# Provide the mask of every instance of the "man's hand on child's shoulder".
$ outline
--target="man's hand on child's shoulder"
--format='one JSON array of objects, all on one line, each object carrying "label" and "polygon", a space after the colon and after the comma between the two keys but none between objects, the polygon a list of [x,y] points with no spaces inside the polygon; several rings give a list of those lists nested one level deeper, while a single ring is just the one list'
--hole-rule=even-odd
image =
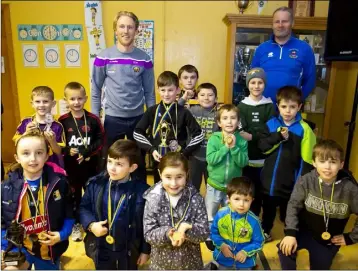
[{"label": "man's hand on child's shoulder", "polygon": [[288,256],[295,252],[297,248],[297,241],[295,237],[291,236],[285,236],[281,241],[279,247],[283,254],[287,256]]}]

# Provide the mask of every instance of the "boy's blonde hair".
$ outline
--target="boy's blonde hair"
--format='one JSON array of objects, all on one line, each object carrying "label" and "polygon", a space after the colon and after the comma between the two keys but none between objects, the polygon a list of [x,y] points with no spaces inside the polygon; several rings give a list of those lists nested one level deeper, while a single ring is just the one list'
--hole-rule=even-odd
[{"label": "boy's blonde hair", "polygon": [[220,121],[221,115],[222,115],[224,111],[232,111],[236,112],[238,120],[239,118],[240,120],[239,108],[232,104],[226,104],[222,105],[219,109],[217,113],[217,121]]},{"label": "boy's blonde hair", "polygon": [[31,96],[31,100],[33,100],[33,97],[36,96],[47,96],[52,100],[54,100],[54,93],[52,89],[50,87],[46,86],[36,86],[32,91]]},{"label": "boy's blonde hair", "polygon": [[71,82],[67,84],[66,85],[64,89],[64,94],[66,97],[66,89],[75,90],[81,90],[84,94],[85,95],[86,95],[86,91],[83,85],[78,82]]},{"label": "boy's blonde hair", "polygon": [[333,160],[338,160],[338,158],[340,162],[344,162],[344,151],[342,147],[336,142],[334,140],[328,139],[324,139],[320,141],[314,146],[312,156],[314,162],[316,158],[318,158],[324,160],[332,159]]},{"label": "boy's blonde hair", "polygon": [[117,23],[120,17],[124,16],[128,16],[128,17],[132,18],[135,24],[135,29],[137,30],[139,26],[139,20],[137,16],[132,12],[126,11],[119,11],[114,18],[113,25],[113,30],[116,31],[117,29]]}]

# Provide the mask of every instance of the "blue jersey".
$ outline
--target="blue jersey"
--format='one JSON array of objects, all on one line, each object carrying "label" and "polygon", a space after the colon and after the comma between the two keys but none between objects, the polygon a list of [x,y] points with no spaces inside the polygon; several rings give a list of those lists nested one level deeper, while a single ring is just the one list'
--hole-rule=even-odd
[{"label": "blue jersey", "polygon": [[272,99],[275,104],[276,102],[276,94],[279,88],[287,85],[294,86],[301,88],[305,99],[315,87],[316,74],[315,67],[315,59],[313,51],[309,44],[292,36],[285,44],[281,45],[276,42],[273,35],[272,35],[271,39],[263,43],[257,48],[251,65],[253,67],[251,68],[260,67],[264,69],[267,78],[265,88],[263,95]]}]

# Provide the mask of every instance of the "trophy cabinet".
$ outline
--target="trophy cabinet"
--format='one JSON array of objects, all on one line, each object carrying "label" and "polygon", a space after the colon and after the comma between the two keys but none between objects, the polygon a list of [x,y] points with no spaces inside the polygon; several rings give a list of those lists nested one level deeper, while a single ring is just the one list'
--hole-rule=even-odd
[{"label": "trophy cabinet", "polygon": [[[237,14],[227,14],[223,20],[227,27],[227,45],[224,102],[227,103],[237,104],[249,94],[246,84],[246,73],[251,67],[251,62],[256,48],[263,42],[269,40],[272,33],[272,16],[251,15]],[[296,37],[309,43],[314,51],[316,63],[316,87],[304,103],[303,107],[303,117],[307,120],[313,122],[315,127],[315,132],[318,137],[323,137],[324,126],[329,124],[325,120],[326,101],[330,99],[329,92],[331,69],[330,63],[324,62],[323,56],[324,50],[326,25],[327,19],[324,17],[296,17],[294,22],[293,33]]]}]

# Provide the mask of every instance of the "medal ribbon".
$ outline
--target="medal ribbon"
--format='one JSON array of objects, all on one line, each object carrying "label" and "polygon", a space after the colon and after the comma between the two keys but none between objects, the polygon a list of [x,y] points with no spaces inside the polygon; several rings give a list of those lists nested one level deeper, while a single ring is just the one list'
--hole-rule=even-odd
[{"label": "medal ribbon", "polygon": [[109,227],[108,232],[110,231],[112,227],[118,212],[119,212],[119,210],[123,208],[123,204],[126,197],[126,194],[122,194],[122,195],[118,203],[115,211],[113,217],[113,221],[112,218],[112,213],[111,192],[111,188],[112,180],[109,181],[108,196],[108,223]]},{"label": "medal ribbon", "polygon": [[155,118],[153,124],[152,133],[153,139],[157,136],[160,129],[160,125],[164,120],[169,113],[169,117],[170,116],[169,112],[172,107],[175,103],[170,104],[168,107],[163,103],[164,107],[166,110],[165,112],[160,119],[159,121],[159,117],[161,104],[159,104],[156,110],[155,114]]},{"label": "medal ribbon", "polygon": [[[42,179],[41,177],[40,182],[38,194],[38,198],[37,201],[36,201],[31,189],[31,188],[27,180],[24,181],[29,185],[27,187],[32,199],[33,203],[34,203],[36,212],[35,213],[35,218],[32,218],[32,214],[31,217],[32,222],[33,220],[34,225],[33,225],[35,229],[36,219],[38,215],[40,215],[43,226],[45,223],[44,216],[41,216],[40,207],[39,208],[40,200],[40,192],[42,197],[42,201],[44,204],[44,199],[42,183]],[[27,196],[28,203],[30,212],[31,214],[31,207],[29,197]]]},{"label": "medal ribbon", "polygon": [[75,123],[77,130],[77,131],[79,135],[82,140],[85,147],[87,150],[88,142],[88,134],[87,123],[85,113],[85,111],[83,117],[84,115],[85,131],[85,138],[87,140],[84,140],[84,138],[83,138],[78,126],[76,119],[73,115],[71,112],[71,114]]},{"label": "medal ribbon", "polygon": [[170,197],[168,193],[166,194],[168,194],[168,198],[170,205],[170,213],[172,222],[172,226],[176,231],[178,227],[183,220],[188,210],[191,200],[191,191],[189,188],[189,198],[188,203],[182,217],[179,220],[176,224],[174,222],[174,218],[172,205],[170,201]]},{"label": "medal ribbon", "polygon": [[[321,182],[323,181],[319,178],[319,181],[318,179],[320,189],[321,197],[323,206],[323,210],[322,210],[324,218],[325,225],[326,229],[326,232],[328,232],[329,216],[329,212],[326,212],[324,200],[323,195]],[[334,192],[335,182],[334,180],[332,187],[332,189],[330,201],[330,206],[332,206]]]},{"label": "medal ribbon", "polygon": [[[234,248],[233,246],[233,252],[236,248],[236,247],[235,243],[238,243],[240,236],[241,232],[240,232],[236,241],[238,242],[235,242],[235,233],[236,224],[232,217],[232,212],[231,207],[229,207],[230,209],[230,216],[232,231],[232,238],[233,244]],[[247,221],[248,211],[246,214],[243,228],[245,228]]]},{"label": "medal ribbon", "polygon": [[176,120],[175,129],[174,127],[174,123],[170,114],[169,113],[169,118],[170,118],[173,130],[174,135],[176,140],[177,140],[177,132],[178,128],[177,126],[178,120],[177,116],[178,116],[177,110],[178,112],[177,103],[175,103],[176,111]]}]

